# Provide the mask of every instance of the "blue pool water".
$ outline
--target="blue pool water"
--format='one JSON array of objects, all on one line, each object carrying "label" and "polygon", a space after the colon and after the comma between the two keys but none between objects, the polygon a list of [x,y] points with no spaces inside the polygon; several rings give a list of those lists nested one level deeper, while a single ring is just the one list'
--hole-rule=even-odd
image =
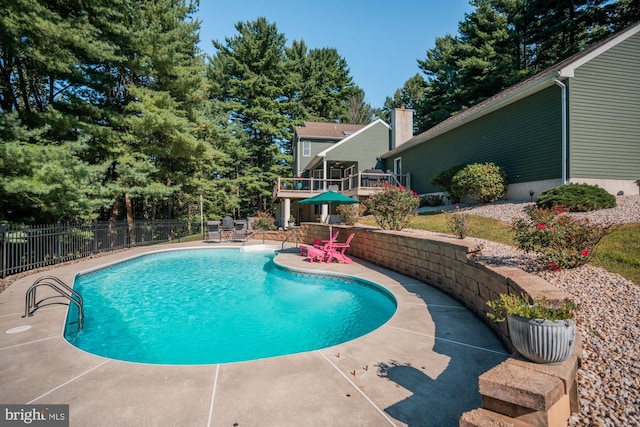
[{"label": "blue pool water", "polygon": [[85,326],[80,332],[69,322],[77,317],[72,306],[69,311],[65,338],[74,345],[88,352],[113,359],[158,364],[209,364],[251,360],[319,349],[357,338],[379,327],[393,315],[396,309],[395,299],[386,290],[366,282],[323,275],[302,274],[278,268],[273,262],[274,252],[247,252],[235,249],[201,249],[162,252],[144,256],[76,277],[74,288],[84,297]]}]

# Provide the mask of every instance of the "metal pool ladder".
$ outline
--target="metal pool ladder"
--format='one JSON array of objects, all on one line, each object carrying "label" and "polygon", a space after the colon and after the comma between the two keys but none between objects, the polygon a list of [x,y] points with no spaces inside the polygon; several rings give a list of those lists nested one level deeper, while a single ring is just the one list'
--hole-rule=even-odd
[{"label": "metal pool ladder", "polygon": [[[33,315],[37,309],[44,305],[55,304],[57,302],[50,302],[46,304],[42,304],[44,301],[61,297],[68,299],[70,303],[75,304],[78,310],[78,326],[81,331],[84,322],[83,303],[82,296],[58,278],[54,276],[45,276],[36,280],[28,289],[26,295],[25,312],[24,317],[29,317]],[[48,296],[36,302],[36,291],[39,286],[48,286],[57,292],[59,295]]]}]

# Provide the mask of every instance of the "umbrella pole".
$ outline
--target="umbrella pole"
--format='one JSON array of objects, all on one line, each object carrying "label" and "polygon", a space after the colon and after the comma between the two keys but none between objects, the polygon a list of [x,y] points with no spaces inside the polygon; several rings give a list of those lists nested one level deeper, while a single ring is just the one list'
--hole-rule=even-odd
[{"label": "umbrella pole", "polygon": [[321,205],[321,215],[322,219],[328,223],[331,221],[329,221],[330,217],[330,205],[326,204],[322,204],[324,205]]}]

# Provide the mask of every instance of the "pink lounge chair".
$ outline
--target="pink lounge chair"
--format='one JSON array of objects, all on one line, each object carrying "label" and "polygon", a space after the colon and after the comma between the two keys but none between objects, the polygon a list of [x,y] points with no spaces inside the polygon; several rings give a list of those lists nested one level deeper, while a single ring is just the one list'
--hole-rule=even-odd
[{"label": "pink lounge chair", "polygon": [[328,263],[332,261],[332,259],[343,262],[347,264],[350,264],[354,261],[345,254],[346,249],[350,247],[350,243],[355,235],[352,232],[344,243],[335,243],[328,245],[325,250],[326,256],[326,262]]},{"label": "pink lounge chair", "polygon": [[310,262],[323,262],[325,258],[325,251],[308,245],[300,245],[300,254],[305,257]]},{"label": "pink lounge chair", "polygon": [[335,243],[337,238],[339,234],[339,230],[334,230],[330,236],[329,240],[317,240],[319,239],[314,240],[314,244],[313,246],[318,249],[324,250],[327,245],[333,243]]}]

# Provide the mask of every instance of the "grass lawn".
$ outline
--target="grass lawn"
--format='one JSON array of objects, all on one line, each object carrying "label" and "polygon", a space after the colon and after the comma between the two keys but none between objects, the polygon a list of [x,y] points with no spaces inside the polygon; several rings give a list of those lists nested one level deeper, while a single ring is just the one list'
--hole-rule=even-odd
[{"label": "grass lawn", "polygon": [[[591,260],[591,265],[603,267],[611,272],[616,273],[632,281],[637,285],[640,284],[640,223],[633,223],[624,225],[605,237],[597,247]],[[469,236],[505,244],[516,246],[510,225],[498,220],[474,215],[470,215],[470,225]],[[449,234],[454,234],[449,231],[444,214],[440,213],[431,213],[417,216],[413,220],[410,228],[419,229]],[[372,216],[359,219],[361,223],[372,226],[377,226]]]},{"label": "grass lawn", "polygon": [[[472,215],[470,215],[469,236],[511,245],[516,245],[510,230],[510,225],[495,219]],[[441,213],[429,213],[419,215],[413,219],[410,228],[430,231],[448,234],[453,234],[448,228],[445,215]],[[373,216],[360,218],[358,222],[372,226],[377,226]]]},{"label": "grass lawn", "polygon": [[638,286],[640,283],[640,223],[633,223],[631,224],[626,224],[605,237],[596,248],[596,250],[590,264],[603,267],[609,271],[614,272],[632,281]]}]

